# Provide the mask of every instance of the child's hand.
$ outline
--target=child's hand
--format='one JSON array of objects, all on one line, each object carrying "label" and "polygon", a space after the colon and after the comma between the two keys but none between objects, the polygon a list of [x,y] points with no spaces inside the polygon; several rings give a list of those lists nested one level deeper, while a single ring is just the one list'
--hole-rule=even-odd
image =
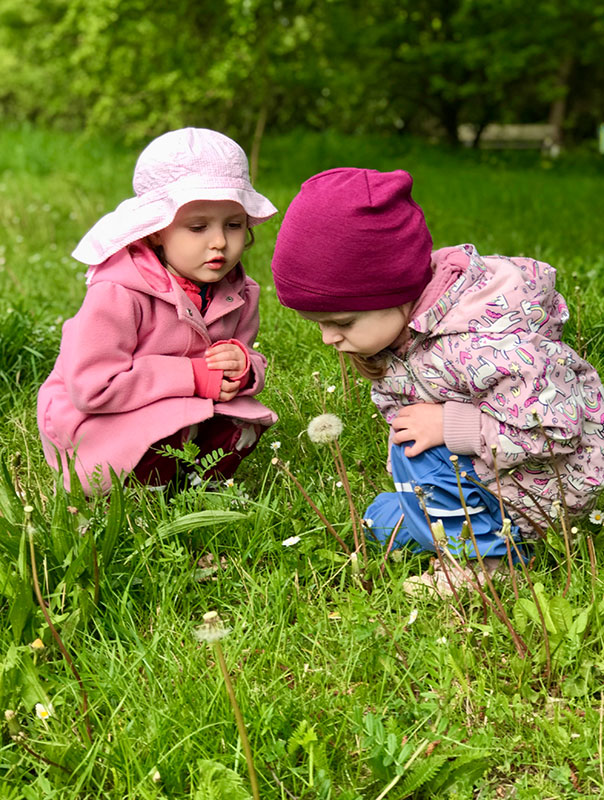
[{"label": "child's hand", "polygon": [[221,388],[218,400],[223,402],[227,402],[231,400],[236,396],[240,386],[240,381],[225,380],[222,381]]},{"label": "child's hand", "polygon": [[246,367],[246,357],[241,348],[234,344],[230,343],[223,343],[212,346],[208,349],[205,355],[206,363],[209,369],[219,369],[223,370],[224,376],[232,378],[241,375],[244,371]]},{"label": "child's hand", "polygon": [[394,433],[393,442],[399,444],[410,441],[414,441],[413,445],[406,447],[404,451],[407,457],[413,457],[432,447],[444,444],[444,404],[418,403],[403,407],[391,423]]}]

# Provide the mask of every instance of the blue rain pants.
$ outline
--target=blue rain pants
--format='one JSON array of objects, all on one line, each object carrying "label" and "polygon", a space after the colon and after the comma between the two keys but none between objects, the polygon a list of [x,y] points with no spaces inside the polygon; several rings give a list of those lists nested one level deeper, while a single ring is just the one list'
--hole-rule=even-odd
[{"label": "blue rain pants", "polygon": [[[368,540],[374,538],[383,545],[387,544],[402,512],[406,515],[394,541],[393,548],[409,547],[416,553],[435,550],[433,538],[414,488],[420,486],[424,493],[424,500],[431,522],[442,521],[448,540],[448,547],[455,556],[466,555],[471,558],[477,557],[471,540],[460,540],[460,534],[466,517],[461,503],[455,468],[450,459],[451,453],[444,445],[431,448],[409,459],[404,453],[405,445],[393,445],[391,449],[391,463],[396,492],[379,494],[365,512],[365,520],[372,520]],[[461,478],[462,489],[480,554],[485,557],[500,557],[507,553],[506,541],[496,534],[502,527],[499,499],[466,478]],[[478,480],[470,458],[466,456],[458,456],[458,470]],[[517,526],[512,526],[511,532],[516,541],[521,540]]]}]

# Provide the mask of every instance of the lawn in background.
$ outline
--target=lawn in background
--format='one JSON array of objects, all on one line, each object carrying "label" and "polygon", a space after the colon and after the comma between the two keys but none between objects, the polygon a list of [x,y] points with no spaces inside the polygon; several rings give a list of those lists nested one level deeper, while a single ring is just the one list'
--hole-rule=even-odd
[{"label": "lawn in background", "polygon": [[[282,214],[304,178],[335,165],[409,170],[415,177],[414,197],[424,209],[436,247],[472,241],[483,254],[532,255],[551,262],[559,271],[559,285],[573,309],[565,338],[604,371],[604,237],[601,220],[603,163],[590,154],[567,154],[554,161],[534,152],[451,151],[407,138],[347,138],[303,132],[264,140],[257,187],[281,209],[278,217],[256,230],[256,245],[245,257],[246,270],[262,284],[260,346],[270,362],[266,388],[261,399],[281,416],[232,485],[213,493],[191,490],[171,498],[136,488],[90,502],[58,490],[42,457],[35,424],[35,394],[57,356],[61,322],[77,310],[85,290],[85,268],[68,257],[79,238],[97,218],[130,194],[135,152],[109,142],[29,129],[0,133],[0,309],[1,447],[5,468],[0,485],[0,706],[14,712],[24,740],[4,725],[0,753],[0,798],[236,798],[232,773],[204,789],[209,760],[239,773],[247,787],[245,761],[213,650],[192,636],[206,611],[217,609],[232,631],[222,643],[249,732],[263,798],[493,798],[598,797],[604,789],[602,742],[604,665],[601,590],[603,528],[582,520],[575,536],[570,591],[562,598],[567,568],[559,535],[537,547],[532,573],[546,611],[551,670],[547,677],[545,640],[525,581],[517,602],[508,581],[499,587],[507,611],[529,646],[530,655],[521,660],[505,627],[474,597],[465,597],[462,614],[453,604],[406,596],[402,582],[426,567],[427,561],[401,553],[380,573],[382,554],[372,549],[368,567],[374,590],[368,594],[353,577],[348,561],[291,482],[270,460],[280,456],[345,540],[351,540],[347,501],[328,451],[312,444],[304,432],[310,418],[324,411],[337,413],[345,423],[341,443],[355,499],[361,512],[377,491],[391,488],[384,466],[388,431],[371,407],[367,383],[345,396],[337,355],[322,347],[317,329],[278,304],[270,277],[270,256]],[[53,621],[80,675],[89,710],[82,714],[82,689],[55,642],[33,595],[28,539],[31,530],[41,587]],[[186,515],[209,510],[241,512],[240,518],[203,527],[178,524]],[[53,706],[47,722],[36,717],[36,703]],[[596,569],[589,567],[588,536],[595,543]],[[295,534],[301,542],[289,548],[281,543]],[[37,652],[30,645],[39,637],[45,646]]]}]

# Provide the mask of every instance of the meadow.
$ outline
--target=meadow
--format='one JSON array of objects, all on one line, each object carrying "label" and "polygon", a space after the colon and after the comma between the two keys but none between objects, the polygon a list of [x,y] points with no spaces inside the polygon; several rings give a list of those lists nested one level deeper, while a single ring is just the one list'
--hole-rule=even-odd
[{"label": "meadow", "polygon": [[55,362],[62,322],[76,311],[85,291],[84,268],[68,255],[95,219],[129,195],[136,152],[116,142],[26,128],[0,132],[0,378],[1,382],[0,561],[0,800],[121,798],[215,800],[252,797],[244,752],[214,646],[196,637],[206,612],[217,611],[229,632],[220,643],[247,729],[261,797],[267,800],[371,800],[503,798],[598,798],[604,794],[604,530],[596,514],[574,522],[567,557],[561,525],[536,544],[528,578],[518,574],[518,599],[509,580],[495,584],[503,607],[527,651],[521,654],[502,618],[475,592],[462,593],[458,602],[405,594],[404,581],[428,567],[429,558],[371,548],[361,576],[297,488],[291,473],[349,547],[353,534],[348,501],[329,448],[312,444],[305,431],[312,417],[328,411],[343,419],[340,443],[354,501],[360,515],[377,492],[391,489],[385,466],[387,429],[370,404],[368,382],[342,374],[337,355],[322,346],[318,330],[278,304],[270,276],[270,256],[282,214],[304,178],[334,165],[408,169],[415,177],[414,198],[423,206],[436,246],[473,241],[481,253],[529,254],[553,264],[572,313],[564,337],[604,373],[604,235],[602,225],[603,160],[593,153],[564,154],[555,162],[535,152],[454,151],[408,138],[357,138],[302,132],[264,140],[257,185],[282,212],[256,232],[256,244],[245,257],[246,270],[262,285],[259,347],[269,360],[268,380],[261,399],[281,417],[231,483],[214,492],[196,487],[171,496],[115,481],[110,495],[87,501],[76,487],[67,495],[43,460],[35,419],[35,393]]}]

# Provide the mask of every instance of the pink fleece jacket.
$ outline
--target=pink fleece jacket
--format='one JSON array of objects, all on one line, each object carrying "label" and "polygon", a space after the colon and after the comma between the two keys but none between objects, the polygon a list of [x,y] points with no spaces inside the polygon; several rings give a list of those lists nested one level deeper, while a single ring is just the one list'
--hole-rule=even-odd
[{"label": "pink fleece jacket", "polygon": [[[215,286],[212,301],[204,317],[148,247],[135,242],[90,271],[88,290],[78,314],[64,323],[59,359],[38,394],[38,423],[45,456],[52,467],[58,467],[57,456],[64,470],[68,459],[75,457],[75,467],[86,491],[109,488],[111,467],[118,475],[130,472],[153,443],[216,414],[232,417],[237,423],[256,423],[268,427],[276,421],[276,415],[253,397],[263,389],[266,358],[251,348],[258,331],[258,285],[245,274],[240,264]],[[207,371],[203,381],[198,366],[211,344],[233,340],[245,350],[250,372],[245,386],[230,402],[215,402],[222,371]]]},{"label": "pink fleece jacket", "polygon": [[[564,299],[555,289],[555,271],[550,265],[528,258],[480,257],[472,244],[436,250],[432,256],[434,277],[414,307],[410,339],[402,351],[392,351],[386,377],[373,383],[372,398],[389,423],[403,405],[419,402],[444,403],[444,442],[453,453],[470,455],[480,479],[489,485],[495,480],[493,446],[505,498],[536,518],[534,497],[549,511],[559,494],[557,478],[549,455],[549,446],[540,429],[540,423],[553,447],[570,509],[579,513],[591,504],[604,481],[604,389],[596,370],[560,339],[563,326],[569,315]],[[529,531],[526,521],[512,513],[522,530]],[[434,286],[446,289],[434,293]]]}]

